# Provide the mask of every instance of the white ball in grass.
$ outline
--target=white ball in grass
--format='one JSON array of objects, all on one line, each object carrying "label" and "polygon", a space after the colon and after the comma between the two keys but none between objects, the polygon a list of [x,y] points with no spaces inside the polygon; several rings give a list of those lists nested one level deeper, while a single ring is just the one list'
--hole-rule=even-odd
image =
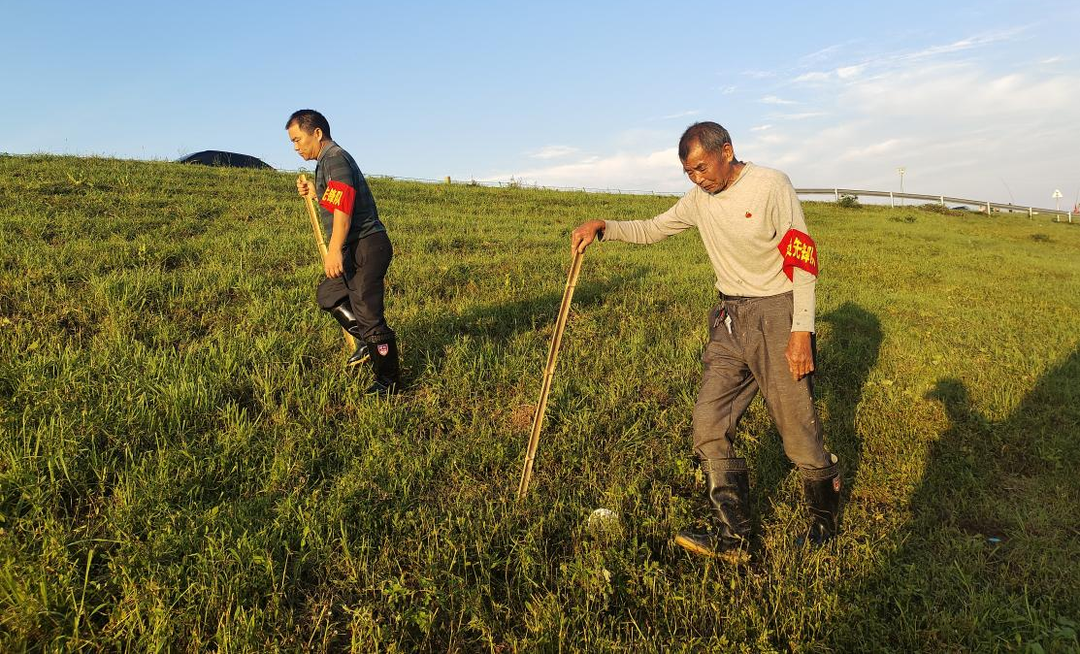
[{"label": "white ball in grass", "polygon": [[615,532],[618,527],[618,516],[611,510],[604,508],[598,508],[591,513],[588,519],[587,525],[589,530],[593,535],[597,535]]}]

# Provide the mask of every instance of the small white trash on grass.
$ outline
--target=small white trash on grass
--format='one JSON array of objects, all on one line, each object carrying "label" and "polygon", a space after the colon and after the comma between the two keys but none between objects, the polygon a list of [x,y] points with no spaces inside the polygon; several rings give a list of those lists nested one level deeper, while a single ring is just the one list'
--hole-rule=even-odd
[{"label": "small white trash on grass", "polygon": [[616,513],[606,508],[599,508],[590,513],[587,523],[587,528],[590,535],[595,538],[600,538],[617,536],[620,530],[620,526],[618,517]]}]

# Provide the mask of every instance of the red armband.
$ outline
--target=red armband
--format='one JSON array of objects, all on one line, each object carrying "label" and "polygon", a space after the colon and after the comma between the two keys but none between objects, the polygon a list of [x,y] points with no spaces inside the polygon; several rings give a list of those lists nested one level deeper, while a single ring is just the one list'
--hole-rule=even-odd
[{"label": "red armband", "polygon": [[320,206],[326,209],[332,213],[337,209],[351,216],[355,197],[355,190],[350,186],[341,182],[334,181],[330,181],[327,186],[319,202]]},{"label": "red armband", "polygon": [[816,245],[809,235],[794,229],[790,229],[778,245],[778,249],[783,258],[783,270],[789,279],[793,281],[793,270],[796,266],[815,276],[818,276],[818,267]]}]

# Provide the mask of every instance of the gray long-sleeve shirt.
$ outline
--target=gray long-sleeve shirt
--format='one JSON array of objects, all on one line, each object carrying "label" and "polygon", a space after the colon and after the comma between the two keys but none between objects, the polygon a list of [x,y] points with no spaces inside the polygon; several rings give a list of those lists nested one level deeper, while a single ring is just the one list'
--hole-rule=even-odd
[{"label": "gray long-sleeve shirt", "polygon": [[779,171],[747,163],[738,179],[722,192],[711,195],[696,186],[667,211],[651,219],[630,221],[606,221],[604,240],[650,244],[693,227],[697,227],[717,277],[716,288],[726,295],[755,297],[770,296],[793,291],[794,311],[791,331],[814,331],[816,276],[800,268],[794,268],[792,281],[783,271],[783,260],[778,245],[791,228],[809,234],[797,195],[787,175]]}]

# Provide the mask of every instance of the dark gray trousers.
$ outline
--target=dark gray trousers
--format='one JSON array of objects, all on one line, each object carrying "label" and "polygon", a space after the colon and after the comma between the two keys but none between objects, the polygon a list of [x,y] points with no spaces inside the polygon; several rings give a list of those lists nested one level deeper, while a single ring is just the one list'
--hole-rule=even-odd
[{"label": "dark gray trousers", "polygon": [[728,459],[737,457],[734,447],[738,422],[759,390],[781,435],[786,456],[800,469],[821,469],[833,464],[823,445],[822,428],[814,403],[811,375],[798,381],[792,379],[785,356],[792,324],[793,301],[791,292],[779,295],[755,298],[727,298],[709,314],[709,341],[702,356],[703,368],[701,387],[693,412],[693,435],[695,452],[703,459]]},{"label": "dark gray trousers", "polygon": [[319,285],[316,292],[317,303],[324,310],[331,309],[347,299],[356,318],[364,340],[370,342],[384,342],[395,334],[386,323],[384,312],[384,280],[393,255],[393,248],[386,233],[380,230],[345,246],[343,260],[344,273],[341,277],[324,279]]}]

